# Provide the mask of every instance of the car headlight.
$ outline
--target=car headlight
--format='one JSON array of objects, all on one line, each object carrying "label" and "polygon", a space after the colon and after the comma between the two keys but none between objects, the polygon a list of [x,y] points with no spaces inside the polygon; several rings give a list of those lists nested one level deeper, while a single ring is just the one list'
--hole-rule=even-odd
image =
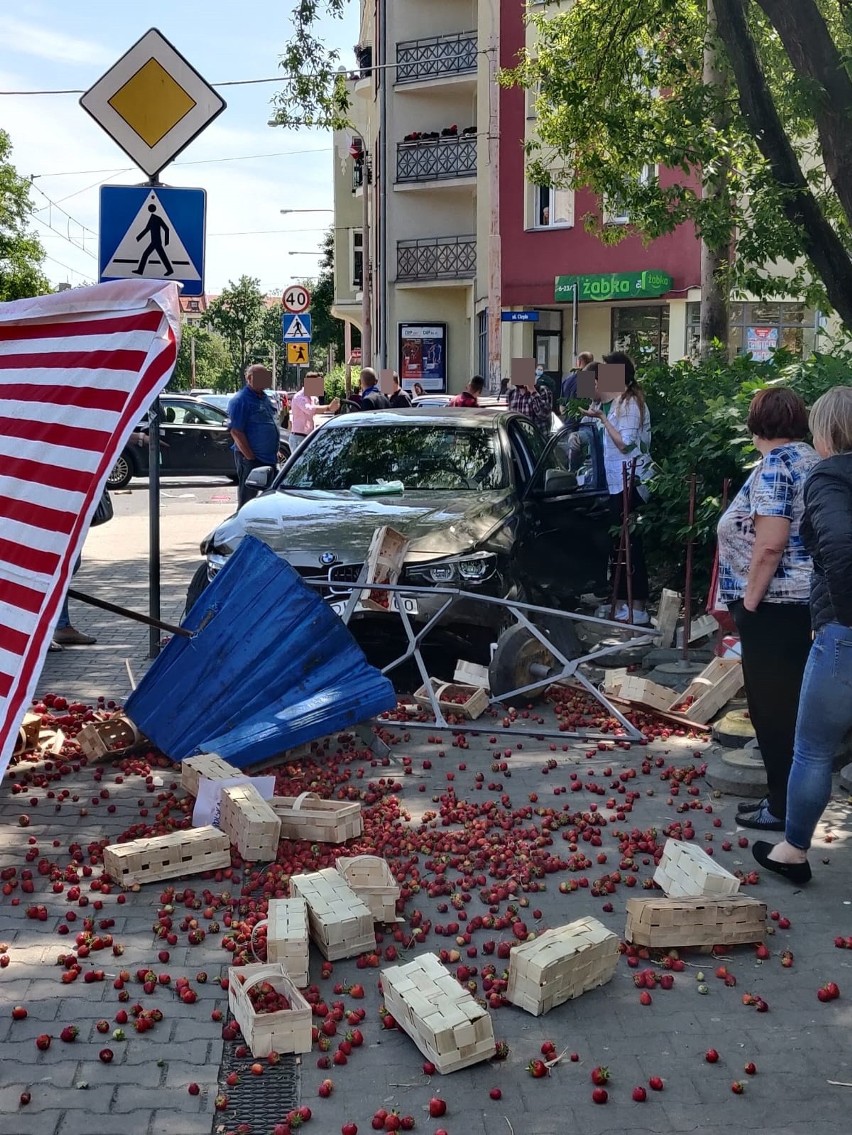
[{"label": "car headlight", "polygon": [[410,583],[425,582],[436,584],[451,584],[456,582],[469,583],[481,583],[491,577],[496,569],[496,557],[493,553],[479,552],[468,555],[407,568],[406,576]]}]

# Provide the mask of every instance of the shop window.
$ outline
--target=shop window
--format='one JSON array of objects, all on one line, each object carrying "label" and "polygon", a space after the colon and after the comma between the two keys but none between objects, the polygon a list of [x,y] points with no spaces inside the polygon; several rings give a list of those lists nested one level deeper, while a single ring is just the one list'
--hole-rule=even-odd
[{"label": "shop window", "polygon": [[612,307],[612,349],[626,352],[638,366],[668,360],[669,350],[669,305],[636,305]]},{"label": "shop window", "polygon": [[351,234],[351,252],[350,259],[352,280],[351,285],[356,292],[363,290],[363,265],[364,261],[363,248],[363,231],[359,229],[352,229]]},{"label": "shop window", "polygon": [[574,218],[574,195],[572,190],[560,189],[547,186],[533,186],[533,211],[531,228],[572,227]]},{"label": "shop window", "polygon": [[[618,198],[612,197],[604,199],[603,218],[605,224],[618,225],[626,225],[630,223],[630,214],[624,202]],[[657,166],[649,164],[643,166],[637,182],[641,186],[650,185],[657,177]]]},{"label": "shop window", "polygon": [[[729,351],[732,356],[750,353],[757,361],[769,359],[775,349],[781,348],[797,356],[809,355],[815,348],[816,332],[816,312],[802,303],[790,302],[756,302],[752,303],[734,302],[730,308]],[[700,303],[688,303],[687,308],[686,353],[694,358],[698,356],[700,337]]]}]

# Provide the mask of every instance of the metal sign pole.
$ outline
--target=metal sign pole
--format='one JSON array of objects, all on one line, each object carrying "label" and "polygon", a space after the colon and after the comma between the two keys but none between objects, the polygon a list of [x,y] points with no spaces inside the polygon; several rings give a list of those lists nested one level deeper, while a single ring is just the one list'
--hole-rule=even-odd
[{"label": "metal sign pole", "polygon": [[[159,433],[160,401],[158,397],[150,408],[148,416],[149,426],[149,618],[160,620],[160,601],[161,597],[160,582],[160,519],[159,515],[160,497],[160,438]],[[157,658],[160,648],[160,632],[152,625],[149,632],[149,658]]]}]

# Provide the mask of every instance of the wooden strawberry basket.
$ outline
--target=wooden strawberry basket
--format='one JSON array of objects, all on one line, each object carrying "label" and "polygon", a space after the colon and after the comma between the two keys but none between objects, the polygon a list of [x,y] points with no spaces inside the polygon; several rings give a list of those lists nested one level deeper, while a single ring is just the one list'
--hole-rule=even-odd
[{"label": "wooden strawberry basket", "polygon": [[369,908],[333,867],[316,872],[292,876],[290,882],[291,896],[303,898],[307,904],[310,934],[323,956],[332,961],[353,956],[374,948],[376,944],[372,913]]},{"label": "wooden strawberry basket", "polygon": [[104,870],[109,877],[125,888],[133,886],[227,867],[231,865],[230,841],[225,833],[211,825],[172,833],[163,836],[133,840],[127,843],[111,845],[104,849]]},{"label": "wooden strawberry basket", "polygon": [[91,761],[115,758],[120,756],[143,740],[143,736],[133,723],[123,714],[115,714],[104,720],[90,722],[83,726],[77,735],[76,740],[85,756]]},{"label": "wooden strawberry basket", "polygon": [[409,963],[382,970],[382,985],[385,1004],[401,1029],[405,1031],[423,1054],[434,1063],[438,1071],[445,1074],[493,1057],[496,1051],[492,1021],[488,1011],[471,996],[433,953],[425,953]]},{"label": "wooden strawberry basket", "polygon": [[218,780],[227,779],[241,775],[241,771],[216,754],[212,753],[206,753],[193,757],[187,758],[181,762],[181,786],[192,796],[197,797],[201,779]]},{"label": "wooden strawberry basket", "polygon": [[296,797],[273,797],[268,803],[281,822],[281,838],[341,844],[362,834],[363,828],[361,803],[325,800],[312,792],[305,792]]},{"label": "wooden strawberry basket", "polygon": [[[471,720],[477,719],[489,705],[489,695],[483,688],[458,682],[441,682],[433,678],[429,679],[442,713],[460,715]],[[432,711],[432,704],[425,685],[419,688],[413,696],[416,703]]]},{"label": "wooden strawberry basket", "polygon": [[533,1015],[542,1015],[561,1004],[610,981],[616,971],[619,955],[619,939],[597,920],[590,916],[558,928],[546,930],[535,938],[511,949],[507,999]]},{"label": "wooden strawberry basket", "polygon": [[725,898],[653,898],[649,899],[631,898],[627,900],[626,941],[642,946],[664,948],[687,947],[712,947],[716,945],[743,945],[762,941],[766,930],[767,905],[755,899],[738,894]]},{"label": "wooden strawberry basket", "polygon": [[[388,525],[376,528],[373,534],[365,563],[367,583],[395,585],[399,582],[409,545],[409,539]],[[388,610],[394,592],[364,590],[361,594],[359,605],[365,609],[378,611]]]},{"label": "wooden strawberry basket", "polygon": [[[246,1043],[254,1057],[266,1057],[273,1051],[280,1054],[309,1052],[311,1047],[311,1008],[294,984],[283,965],[276,963],[266,963],[228,968],[229,1007],[241,1030]],[[291,1008],[258,1014],[249,996],[251,990],[266,981],[278,992],[288,999]]]},{"label": "wooden strawberry basket", "polygon": [[740,880],[720,865],[700,847],[688,842],[668,838],[665,843],[662,856],[654,874],[654,879],[668,898],[703,897],[721,898],[736,894],[740,888]]},{"label": "wooden strawberry basket", "polygon": [[299,988],[307,986],[309,979],[309,946],[307,905],[302,897],[287,899],[271,899],[268,905],[268,917],[255,925],[252,932],[252,945],[254,949],[256,935],[261,929],[266,928],[266,962],[283,965],[292,982]]},{"label": "wooden strawberry basket", "polygon": [[26,712],[20,726],[13,750],[13,756],[17,756],[38,747],[41,728],[41,718],[37,713]]},{"label": "wooden strawberry basket", "polygon": [[340,857],[336,858],[336,867],[341,876],[353,891],[361,898],[371,911],[375,922],[390,923],[397,921],[396,902],[400,895],[400,888],[395,879],[387,862],[379,856],[362,855],[348,858]]},{"label": "wooden strawberry basket", "polygon": [[229,837],[244,859],[250,862],[275,860],[277,854],[282,822],[267,802],[263,800],[255,786],[250,783],[225,787],[221,791],[221,798],[219,826]]}]

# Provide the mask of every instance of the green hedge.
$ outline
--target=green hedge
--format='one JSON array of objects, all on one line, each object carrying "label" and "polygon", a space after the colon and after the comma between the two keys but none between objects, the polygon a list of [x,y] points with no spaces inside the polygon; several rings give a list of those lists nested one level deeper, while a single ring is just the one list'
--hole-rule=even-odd
[{"label": "green hedge", "polygon": [[798,391],[809,406],[824,392],[836,385],[852,385],[852,351],[844,350],[829,354],[816,354],[804,361],[779,351],[769,362],[756,362],[748,355],[731,360],[719,355],[695,365],[685,362],[644,368],[639,375],[646,393],[652,421],[652,453],[658,472],[641,524],[651,573],[656,587],[671,586],[681,590],[684,582],[684,545],[689,533],[688,522],[689,476],[694,472],[698,477],[697,509],[693,533],[696,542],[694,586],[698,594],[706,594],[725,477],[731,480],[731,495],[737,492],[758,457],[745,426],[749,403],[756,390],[772,385],[786,385]]}]

